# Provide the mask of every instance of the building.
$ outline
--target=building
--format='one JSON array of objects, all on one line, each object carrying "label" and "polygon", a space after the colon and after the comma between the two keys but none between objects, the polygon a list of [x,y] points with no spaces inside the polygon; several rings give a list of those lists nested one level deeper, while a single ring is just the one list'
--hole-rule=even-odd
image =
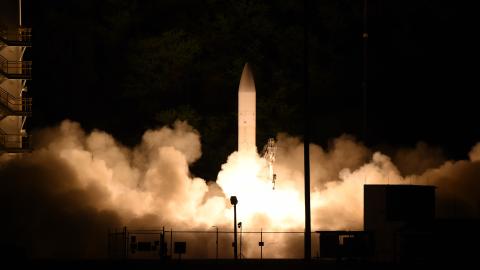
[{"label": "building", "polygon": [[405,185],[364,185],[364,230],[373,236],[373,260],[384,262],[414,260],[428,260],[430,255],[429,250],[425,245],[429,245],[432,235],[431,229],[435,219],[435,186]]},{"label": "building", "polygon": [[476,263],[477,249],[475,244],[480,242],[480,220],[468,218],[462,219],[438,219],[435,214],[435,186],[407,185],[364,185],[364,231],[318,231],[320,243],[320,257],[325,259],[350,260],[359,260],[371,262],[390,263],[417,263],[439,264],[446,263],[458,265]]},{"label": "building", "polygon": [[435,220],[435,187],[431,186],[401,185],[364,185],[364,231],[318,231],[320,239],[320,258],[348,259],[359,259],[377,262],[385,262],[426,261],[431,258],[431,246],[433,234],[432,227]]}]

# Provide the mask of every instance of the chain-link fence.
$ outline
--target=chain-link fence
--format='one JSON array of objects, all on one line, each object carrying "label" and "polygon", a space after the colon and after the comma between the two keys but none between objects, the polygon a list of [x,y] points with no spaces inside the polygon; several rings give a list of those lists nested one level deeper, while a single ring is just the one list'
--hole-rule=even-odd
[{"label": "chain-link fence", "polygon": [[[234,259],[234,232],[213,227],[209,230],[192,230],[158,229],[124,228],[109,232],[109,254],[111,258],[120,259],[222,259]],[[304,232],[254,231],[244,231],[241,227],[237,233],[237,257],[243,259],[282,258],[304,258]],[[318,235],[312,232],[312,257],[318,257],[319,251]]]}]

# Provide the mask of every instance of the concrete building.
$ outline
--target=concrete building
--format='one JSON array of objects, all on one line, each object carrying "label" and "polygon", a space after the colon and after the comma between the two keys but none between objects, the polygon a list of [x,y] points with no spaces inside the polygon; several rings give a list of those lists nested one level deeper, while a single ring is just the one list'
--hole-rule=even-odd
[{"label": "concrete building", "polygon": [[445,263],[461,265],[467,263],[476,263],[477,249],[471,246],[480,242],[480,220],[468,218],[460,219],[438,219],[435,214],[435,186],[403,185],[364,185],[364,231],[318,231],[320,243],[320,258],[346,260],[359,260],[377,263],[419,263],[438,264]]},{"label": "concrete building", "polygon": [[320,239],[320,258],[357,259],[379,262],[429,261],[431,255],[433,233],[432,229],[435,221],[435,186],[398,185],[364,185],[364,231],[318,231]]},{"label": "concrete building", "polygon": [[402,185],[364,185],[364,230],[372,235],[373,251],[373,260],[383,262],[411,260],[421,260],[428,259],[428,254],[423,254],[412,250],[411,246],[416,247],[423,246],[428,243],[431,238],[431,230],[435,217],[435,186]]}]

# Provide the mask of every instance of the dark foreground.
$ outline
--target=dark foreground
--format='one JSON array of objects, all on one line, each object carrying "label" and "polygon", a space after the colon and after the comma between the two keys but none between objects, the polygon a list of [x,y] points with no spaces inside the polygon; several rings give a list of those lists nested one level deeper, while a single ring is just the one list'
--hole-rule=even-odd
[{"label": "dark foreground", "polygon": [[[191,269],[207,269],[209,270],[222,269],[234,270],[239,269],[253,270],[260,269],[264,270],[273,269],[277,270],[288,269],[390,269],[429,269],[440,266],[434,263],[422,264],[391,264],[364,262],[323,261],[315,260],[308,262],[301,260],[279,259],[270,259],[266,260],[241,260],[237,261],[231,260],[174,260],[165,262],[148,260],[119,261],[101,260],[84,260],[80,261],[72,260],[64,260],[32,261],[19,263],[14,268],[25,267],[28,269],[85,269],[91,270],[100,269]],[[464,264],[460,262],[456,262],[449,266],[458,269],[470,269],[475,266],[470,263]],[[443,264],[442,268],[448,266]]]}]

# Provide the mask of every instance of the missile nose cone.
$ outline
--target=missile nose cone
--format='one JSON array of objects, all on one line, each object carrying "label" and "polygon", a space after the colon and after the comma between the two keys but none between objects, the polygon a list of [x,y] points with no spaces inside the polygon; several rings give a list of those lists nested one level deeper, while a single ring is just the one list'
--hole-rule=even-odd
[{"label": "missile nose cone", "polygon": [[256,151],[256,146],[255,142],[256,136],[256,93],[254,81],[252,73],[248,64],[245,64],[240,81],[238,95],[238,151],[243,153]]},{"label": "missile nose cone", "polygon": [[249,66],[248,63],[246,63],[243,70],[241,77],[239,88],[239,92],[255,92],[255,86],[253,76]]}]

